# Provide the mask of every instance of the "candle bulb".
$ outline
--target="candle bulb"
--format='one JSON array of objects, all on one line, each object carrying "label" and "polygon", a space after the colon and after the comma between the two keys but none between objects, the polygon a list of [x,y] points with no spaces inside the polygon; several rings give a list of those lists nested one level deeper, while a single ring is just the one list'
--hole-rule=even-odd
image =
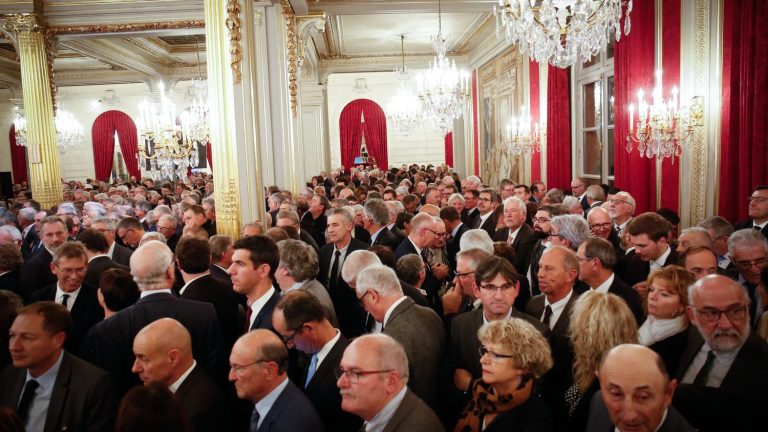
[{"label": "candle bulb", "polygon": [[632,104],[631,104],[629,106],[629,131],[632,132],[633,130],[634,109],[634,105]]}]

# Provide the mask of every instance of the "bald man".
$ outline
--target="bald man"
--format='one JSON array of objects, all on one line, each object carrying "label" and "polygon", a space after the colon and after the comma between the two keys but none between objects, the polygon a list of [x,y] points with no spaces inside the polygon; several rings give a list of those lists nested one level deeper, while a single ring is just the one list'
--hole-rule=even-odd
[{"label": "bald man", "polygon": [[229,425],[228,410],[217,387],[206,372],[198,365],[193,356],[191,337],[189,333],[181,323],[171,318],[161,318],[143,328],[134,338],[133,347],[135,358],[132,369],[145,385],[157,383],[167,387],[178,396],[185,409],[194,431],[201,432],[219,429],[227,429]]},{"label": "bald man", "polygon": [[587,431],[611,431],[686,432],[696,430],[670,405],[677,386],[677,380],[671,380],[659,355],[650,349],[641,345],[625,344],[613,348],[605,355],[598,372],[601,390],[594,395],[590,407],[590,414]]}]

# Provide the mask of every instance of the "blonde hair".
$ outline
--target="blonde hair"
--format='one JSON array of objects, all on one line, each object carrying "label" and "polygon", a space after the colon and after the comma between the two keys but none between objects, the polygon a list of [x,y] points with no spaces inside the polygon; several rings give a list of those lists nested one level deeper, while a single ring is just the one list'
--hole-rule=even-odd
[{"label": "blonde hair", "polygon": [[552,367],[553,361],[549,343],[533,325],[522,319],[516,318],[493,321],[482,326],[478,331],[478,337],[483,344],[494,344],[502,346],[509,353],[515,367],[527,369],[532,376],[538,379]]},{"label": "blonde hair", "polygon": [[638,344],[638,331],[635,318],[623,299],[613,294],[606,294],[594,291],[590,291],[581,295],[574,307],[572,312],[569,333],[574,354],[573,372],[573,380],[580,392],[585,393],[596,379],[595,372],[598,370],[601,358],[605,352],[618,345],[627,343]]},{"label": "blonde hair", "polygon": [[[680,301],[684,312],[688,304],[688,300],[687,291],[689,286],[693,285],[696,281],[694,275],[682,267],[677,265],[670,265],[653,271],[647,278],[647,285],[649,286],[657,279],[665,281],[671,287],[671,291],[680,297]],[[643,297],[643,308],[647,314],[647,304],[648,292]],[[689,323],[687,314],[683,312],[680,316],[683,316],[686,323]]]}]

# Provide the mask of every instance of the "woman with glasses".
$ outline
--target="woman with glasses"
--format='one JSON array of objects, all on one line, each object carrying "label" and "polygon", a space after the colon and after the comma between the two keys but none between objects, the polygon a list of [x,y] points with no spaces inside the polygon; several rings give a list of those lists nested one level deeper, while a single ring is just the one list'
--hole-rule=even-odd
[{"label": "woman with glasses", "polygon": [[680,266],[673,265],[661,268],[651,273],[647,279],[648,289],[647,297],[644,301],[647,317],[639,329],[639,340],[641,344],[649,347],[661,356],[666,366],[668,371],[675,371],[679,361],[686,347],[689,323],[686,311],[688,305],[687,288],[696,281],[693,275]]},{"label": "woman with glasses", "polygon": [[470,386],[471,399],[461,416],[454,430],[458,432],[493,431],[554,431],[554,423],[550,412],[545,403],[533,391],[534,381],[538,379],[552,367],[553,360],[548,342],[534,326],[523,319],[512,318],[493,321],[481,327],[479,331],[482,378],[474,381]]}]

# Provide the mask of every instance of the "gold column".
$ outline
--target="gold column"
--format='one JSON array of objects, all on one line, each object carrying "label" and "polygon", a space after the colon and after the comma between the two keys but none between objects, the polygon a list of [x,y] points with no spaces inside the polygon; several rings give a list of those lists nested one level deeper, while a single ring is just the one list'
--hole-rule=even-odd
[{"label": "gold column", "polygon": [[238,179],[238,152],[235,131],[234,83],[241,80],[240,62],[242,58],[240,43],[240,5],[238,1],[216,0],[205,0],[205,13],[206,55],[209,103],[209,121],[212,146],[213,171],[217,209],[217,233],[238,238],[241,225],[241,214]]},{"label": "gold column", "polygon": [[4,29],[15,41],[20,61],[24,107],[27,124],[28,154],[30,181],[33,196],[44,209],[59,204],[62,198],[61,179],[55,128],[52,89],[43,23],[35,14],[17,14],[15,15],[6,15]]}]

